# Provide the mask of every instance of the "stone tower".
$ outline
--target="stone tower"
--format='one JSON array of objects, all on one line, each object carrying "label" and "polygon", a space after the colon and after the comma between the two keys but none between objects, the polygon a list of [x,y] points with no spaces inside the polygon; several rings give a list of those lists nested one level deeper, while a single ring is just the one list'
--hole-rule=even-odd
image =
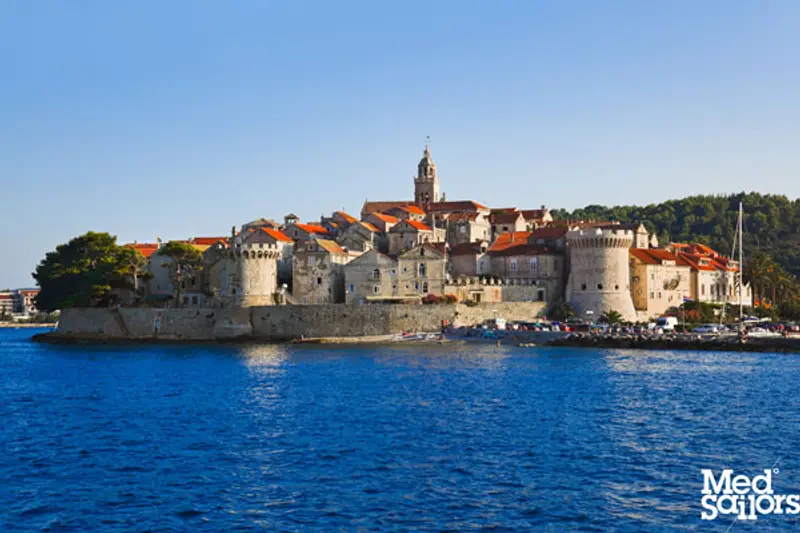
[{"label": "stone tower", "polygon": [[426,145],[423,156],[418,165],[417,175],[414,179],[415,189],[415,203],[420,207],[439,201],[439,181],[436,172],[436,167],[431,154],[430,147]]},{"label": "stone tower", "polygon": [[233,277],[230,284],[230,294],[235,307],[245,307],[267,305],[274,305],[277,288],[277,262],[281,257],[281,252],[276,245],[262,242],[249,242],[245,239],[246,235],[241,234],[233,239],[228,258],[229,264],[227,270]]},{"label": "stone tower", "polygon": [[630,230],[607,228],[594,228],[584,229],[574,228],[567,232],[566,240],[569,251],[570,271],[566,295],[567,300],[580,318],[596,321],[607,311],[613,310],[619,312],[625,321],[636,321],[637,317],[630,292],[629,252],[634,240],[634,233]]}]

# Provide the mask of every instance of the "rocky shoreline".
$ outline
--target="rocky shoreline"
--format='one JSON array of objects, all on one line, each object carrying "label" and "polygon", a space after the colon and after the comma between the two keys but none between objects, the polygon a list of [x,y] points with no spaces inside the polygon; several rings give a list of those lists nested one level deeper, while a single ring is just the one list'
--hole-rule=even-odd
[{"label": "rocky shoreline", "polygon": [[649,336],[623,335],[602,335],[572,334],[562,338],[549,341],[546,345],[557,347],[574,347],[620,349],[667,350],[716,351],[795,353],[800,353],[800,337],[776,337],[740,339],[735,336],[709,336],[675,335]]}]

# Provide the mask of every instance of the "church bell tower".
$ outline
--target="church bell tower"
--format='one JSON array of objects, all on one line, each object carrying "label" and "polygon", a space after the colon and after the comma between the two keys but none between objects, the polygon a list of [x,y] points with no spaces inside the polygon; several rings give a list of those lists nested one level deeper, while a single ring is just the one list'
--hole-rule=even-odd
[{"label": "church bell tower", "polygon": [[415,189],[415,202],[417,206],[423,207],[431,203],[439,202],[439,181],[436,172],[436,167],[431,154],[430,148],[426,144],[423,156],[418,165],[417,175],[414,179]]}]

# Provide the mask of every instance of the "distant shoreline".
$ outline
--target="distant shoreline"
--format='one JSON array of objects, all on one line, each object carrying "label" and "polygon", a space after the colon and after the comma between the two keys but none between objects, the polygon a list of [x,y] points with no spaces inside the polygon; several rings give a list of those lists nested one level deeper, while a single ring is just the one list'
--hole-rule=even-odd
[{"label": "distant shoreline", "polygon": [[26,323],[4,322],[0,322],[0,328],[5,328],[9,329],[18,328],[54,328],[56,325],[56,323]]}]

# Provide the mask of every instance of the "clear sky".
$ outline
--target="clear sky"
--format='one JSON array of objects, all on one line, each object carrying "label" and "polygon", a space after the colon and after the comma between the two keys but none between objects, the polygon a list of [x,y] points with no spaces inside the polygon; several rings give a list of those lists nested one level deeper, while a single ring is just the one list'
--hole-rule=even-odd
[{"label": "clear sky", "polygon": [[428,134],[447,199],[472,199],[494,206],[574,208],[588,204],[651,203],[695,193],[725,193],[751,190],[800,196],[800,138],[800,1],[755,0],[555,1],[519,0],[361,1],[243,0],[0,0],[0,238],[0,288],[34,285],[29,273],[49,249],[87,230],[112,232],[123,242],[229,234],[231,226],[262,216],[280,219],[289,211],[309,220],[343,207],[357,215],[364,200],[411,199],[412,177]]}]

